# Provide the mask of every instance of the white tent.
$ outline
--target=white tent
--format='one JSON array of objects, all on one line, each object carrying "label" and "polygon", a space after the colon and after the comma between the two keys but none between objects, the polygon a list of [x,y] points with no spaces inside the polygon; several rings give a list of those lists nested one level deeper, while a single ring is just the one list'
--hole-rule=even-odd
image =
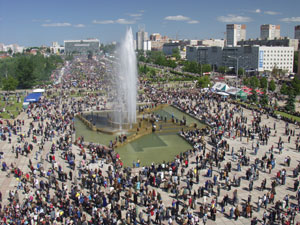
[{"label": "white tent", "polygon": [[216,90],[217,91],[226,91],[230,88],[229,87],[226,83],[217,82],[213,85],[212,89]]},{"label": "white tent", "polygon": [[224,96],[229,96],[229,94],[224,92],[216,92],[216,94]]},{"label": "white tent", "polygon": [[45,91],[45,89],[34,89],[33,92],[36,93],[44,93]]},{"label": "white tent", "polygon": [[242,90],[240,88],[236,88],[232,87],[226,91],[228,93],[232,95],[236,95],[236,93],[237,93]]}]

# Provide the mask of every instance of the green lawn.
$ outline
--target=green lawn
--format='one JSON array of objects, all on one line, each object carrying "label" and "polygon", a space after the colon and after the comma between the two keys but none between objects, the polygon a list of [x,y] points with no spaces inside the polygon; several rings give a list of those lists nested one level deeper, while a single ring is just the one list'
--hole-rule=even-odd
[{"label": "green lawn", "polygon": [[298,122],[300,122],[300,117],[288,114],[288,113],[283,112],[279,111],[275,111],[275,113],[287,118],[294,120]]},{"label": "green lawn", "polygon": [[24,96],[22,96],[21,99],[20,103],[17,103],[17,98],[15,97],[10,97],[9,102],[8,100],[9,105],[5,105],[6,103],[5,101],[1,100],[0,101],[0,108],[5,108],[5,112],[1,113],[0,114],[0,118],[6,119],[10,119],[12,118],[11,115],[11,113],[14,117],[15,118],[19,115],[22,110],[22,105],[24,100]]}]

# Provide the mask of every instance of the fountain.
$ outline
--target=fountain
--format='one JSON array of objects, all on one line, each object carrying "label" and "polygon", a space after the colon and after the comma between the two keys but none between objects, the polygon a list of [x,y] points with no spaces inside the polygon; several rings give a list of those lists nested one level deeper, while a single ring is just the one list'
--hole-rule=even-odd
[{"label": "fountain", "polygon": [[[116,141],[114,148],[120,155],[125,166],[130,166],[132,162],[140,159],[143,165],[149,165],[153,162],[171,161],[177,155],[191,147],[182,138],[178,138],[178,132],[183,129],[190,129],[191,125],[198,122],[192,118],[175,108],[162,104],[157,107],[150,107],[141,111],[137,116],[137,62],[135,53],[133,36],[131,28],[128,28],[118,51],[118,56],[116,61],[110,61],[116,70],[112,75],[112,85],[111,92],[107,93],[109,96],[109,110],[94,111],[81,114],[77,116],[81,121],[76,120],[76,133],[77,137],[84,136],[86,141],[107,145],[112,141],[117,140],[121,135],[126,134],[126,141]],[[182,126],[178,123],[173,121],[180,121],[184,115],[187,120],[187,126]],[[158,114],[165,119],[157,121],[151,115]],[[91,128],[87,130],[86,126]],[[152,129],[157,126],[157,129]]]},{"label": "fountain", "polygon": [[116,85],[116,93],[114,101],[115,103],[113,108],[114,114],[112,119],[112,123],[119,125],[119,129],[122,130],[123,128],[127,129],[132,128],[132,125],[136,123],[136,115],[137,93],[137,63],[136,56],[134,48],[134,41],[132,32],[132,28],[127,29],[125,37],[121,43],[119,50],[119,59],[118,70],[115,83]]}]

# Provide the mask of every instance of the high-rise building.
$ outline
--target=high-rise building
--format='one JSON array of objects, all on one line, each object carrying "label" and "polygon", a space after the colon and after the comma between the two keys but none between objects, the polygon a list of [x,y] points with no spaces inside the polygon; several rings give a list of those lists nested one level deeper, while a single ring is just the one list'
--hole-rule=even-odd
[{"label": "high-rise building", "polygon": [[300,25],[296,25],[298,26],[295,26],[295,39],[299,39],[300,41]]},{"label": "high-rise building", "polygon": [[148,33],[146,32],[143,29],[139,30],[136,34],[136,49],[139,50],[144,50],[144,42],[147,42],[148,40]]},{"label": "high-rise building", "polygon": [[150,40],[153,41],[160,41],[161,39],[161,35],[158,33],[154,33],[150,35]]},{"label": "high-rise building", "polygon": [[238,41],[247,39],[246,38],[246,25],[242,24],[227,24],[226,27],[226,40],[227,46],[236,46]]},{"label": "high-rise building", "polygon": [[273,39],[252,39],[240,41],[236,44],[240,46],[250,45],[269,46],[278,46],[289,47],[293,47],[296,52],[298,49],[299,40],[297,39],[291,39],[287,37],[279,37],[281,38]]},{"label": "high-rise building", "polygon": [[270,46],[262,46],[254,45],[252,46],[246,46],[224,47],[224,48],[215,46],[211,47],[199,46],[187,46],[186,51],[186,57],[188,61],[195,61],[201,64],[208,64],[220,66],[232,67],[236,68],[238,59],[238,67],[247,70],[254,70],[264,74],[264,71],[272,71],[276,67],[277,69],[281,69],[287,72],[293,72],[294,54],[294,47]]},{"label": "high-rise building", "polygon": [[260,38],[263,39],[275,39],[280,38],[280,25],[264,24],[265,25],[261,25],[260,30]]}]

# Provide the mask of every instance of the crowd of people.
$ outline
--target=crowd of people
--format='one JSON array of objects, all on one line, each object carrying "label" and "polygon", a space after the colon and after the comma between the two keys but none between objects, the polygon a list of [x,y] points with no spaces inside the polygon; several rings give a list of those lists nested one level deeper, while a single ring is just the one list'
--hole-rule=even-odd
[{"label": "crowd of people", "polygon": [[[0,128],[3,156],[1,156],[2,171],[5,175],[4,181],[15,183],[15,188],[1,194],[0,218],[3,224],[174,224],[204,224],[209,220],[216,221],[223,216],[231,220],[237,220],[241,217],[248,218],[249,224],[295,224],[300,204],[299,172],[300,165],[296,164],[295,168],[290,167],[297,162],[293,157],[282,156],[288,150],[295,155],[299,152],[287,147],[289,142],[299,145],[299,137],[295,126],[287,122],[277,121],[259,111],[252,111],[226,101],[211,92],[202,93],[197,90],[155,87],[148,83],[141,81],[140,86],[144,91],[139,94],[138,100],[142,102],[151,102],[155,105],[167,103],[204,122],[209,126],[202,128],[192,127],[188,130],[182,130],[179,135],[192,145],[190,149],[182,149],[182,153],[174,157],[172,161],[135,168],[125,167],[119,156],[109,144],[105,146],[94,143],[87,144],[82,137],[75,139],[76,128],[74,122],[76,115],[84,111],[107,108],[105,93],[108,93],[110,84],[105,80],[109,66],[105,69],[99,61],[88,61],[74,60],[68,67],[62,77],[62,81],[49,91],[49,96],[45,96],[37,104],[31,104],[19,118],[12,121],[3,121]],[[81,96],[73,96],[70,90],[91,92]],[[15,156],[14,162],[8,163],[9,155]],[[275,145],[275,137],[279,141]],[[283,128],[277,128],[283,123]],[[277,162],[283,157],[283,162]]]}]

